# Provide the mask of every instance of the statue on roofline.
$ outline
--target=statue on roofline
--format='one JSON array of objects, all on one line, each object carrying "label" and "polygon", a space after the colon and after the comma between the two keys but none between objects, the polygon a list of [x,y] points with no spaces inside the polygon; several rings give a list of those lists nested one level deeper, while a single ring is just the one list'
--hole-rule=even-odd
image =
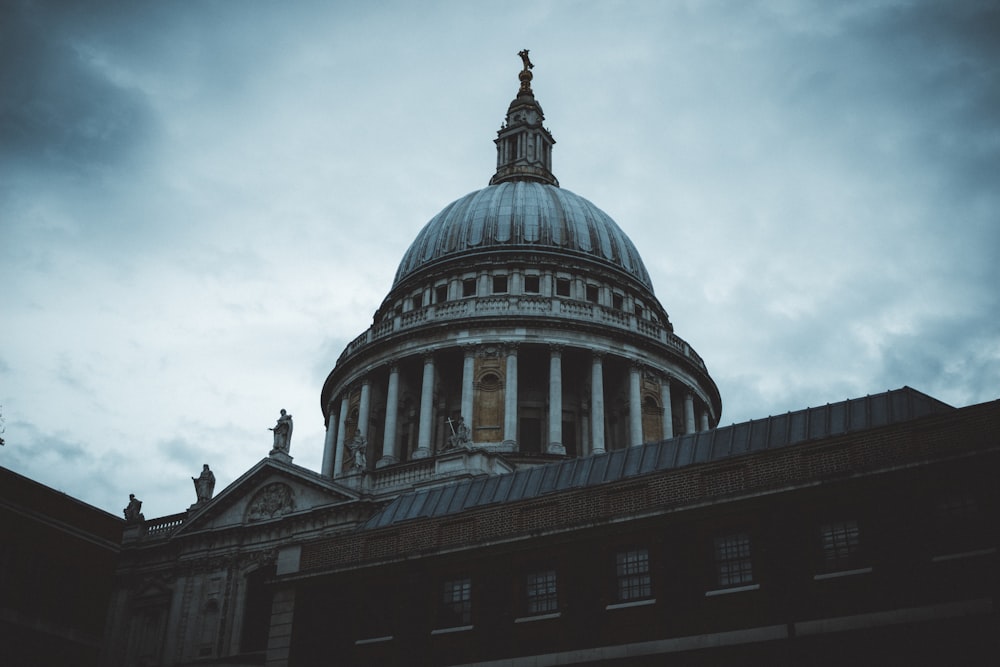
[{"label": "statue on roofline", "polygon": [[281,409],[280,414],[275,427],[267,429],[272,431],[274,440],[271,454],[280,453],[288,454],[290,444],[290,440],[293,428],[292,416],[286,413],[286,409]]},{"label": "statue on roofline", "polygon": [[213,495],[215,484],[215,478],[214,474],[210,469],[208,464],[204,464],[203,469],[199,477],[192,477],[196,492],[197,498],[197,503],[204,503],[211,499]]}]

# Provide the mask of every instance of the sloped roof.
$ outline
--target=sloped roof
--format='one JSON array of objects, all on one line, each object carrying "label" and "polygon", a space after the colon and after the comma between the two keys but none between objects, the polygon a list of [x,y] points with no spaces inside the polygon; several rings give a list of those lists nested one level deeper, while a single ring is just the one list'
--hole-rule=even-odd
[{"label": "sloped roof", "polygon": [[867,430],[951,411],[955,408],[909,387],[751,421],[587,457],[517,471],[513,473],[479,478],[401,495],[365,523],[361,530],[379,528],[423,517],[439,517],[493,504],[524,500],[564,490],[595,486],[661,471],[730,458],[771,449],[777,449],[828,437]]}]

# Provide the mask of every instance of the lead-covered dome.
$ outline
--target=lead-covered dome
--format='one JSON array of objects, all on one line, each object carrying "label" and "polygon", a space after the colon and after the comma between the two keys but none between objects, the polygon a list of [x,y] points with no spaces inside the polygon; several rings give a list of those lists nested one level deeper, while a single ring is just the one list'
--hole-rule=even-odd
[{"label": "lead-covered dome", "polygon": [[395,275],[394,286],[423,269],[453,258],[478,253],[493,255],[513,251],[549,252],[565,255],[583,256],[627,273],[652,292],[651,280],[635,246],[610,216],[586,199],[560,187],[531,181],[506,181],[471,193],[451,203],[426,224],[404,255]]}]

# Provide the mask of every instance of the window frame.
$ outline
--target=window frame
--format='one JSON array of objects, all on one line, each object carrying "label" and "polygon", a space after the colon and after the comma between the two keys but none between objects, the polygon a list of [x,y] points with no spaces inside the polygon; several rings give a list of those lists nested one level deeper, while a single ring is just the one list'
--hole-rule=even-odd
[{"label": "window frame", "polygon": [[549,616],[560,612],[560,595],[558,571],[554,568],[548,567],[546,568],[535,568],[525,572],[521,578],[521,610],[523,617]]},{"label": "window frame", "polygon": [[536,274],[525,274],[523,281],[523,292],[526,294],[535,294],[533,295],[541,294],[541,277]]},{"label": "window frame", "polygon": [[864,566],[865,551],[864,542],[864,535],[861,523],[858,519],[841,517],[824,520],[817,528],[819,558],[818,561],[819,573],[813,577],[817,580],[870,572],[872,568]]},{"label": "window frame", "polygon": [[473,623],[473,582],[471,576],[458,576],[444,579],[438,588],[438,595],[436,624],[438,632],[472,627]]},{"label": "window frame", "polygon": [[614,574],[612,596],[613,603],[606,608],[615,608],[656,602],[653,594],[652,559],[649,547],[636,545],[624,547],[615,550],[613,558]]},{"label": "window frame", "polygon": [[758,589],[759,585],[754,572],[754,556],[753,541],[748,531],[742,530],[733,530],[715,534],[711,539],[712,559],[712,588],[705,595],[717,595],[726,592]]}]

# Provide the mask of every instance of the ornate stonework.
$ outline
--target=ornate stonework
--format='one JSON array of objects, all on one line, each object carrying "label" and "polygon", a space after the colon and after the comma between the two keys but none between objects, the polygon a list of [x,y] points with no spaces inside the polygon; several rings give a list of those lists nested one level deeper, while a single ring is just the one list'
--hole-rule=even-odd
[{"label": "ornate stonework", "polygon": [[246,514],[246,522],[253,522],[271,519],[290,513],[295,509],[294,491],[287,484],[276,482],[266,486],[256,493],[248,504]]}]

